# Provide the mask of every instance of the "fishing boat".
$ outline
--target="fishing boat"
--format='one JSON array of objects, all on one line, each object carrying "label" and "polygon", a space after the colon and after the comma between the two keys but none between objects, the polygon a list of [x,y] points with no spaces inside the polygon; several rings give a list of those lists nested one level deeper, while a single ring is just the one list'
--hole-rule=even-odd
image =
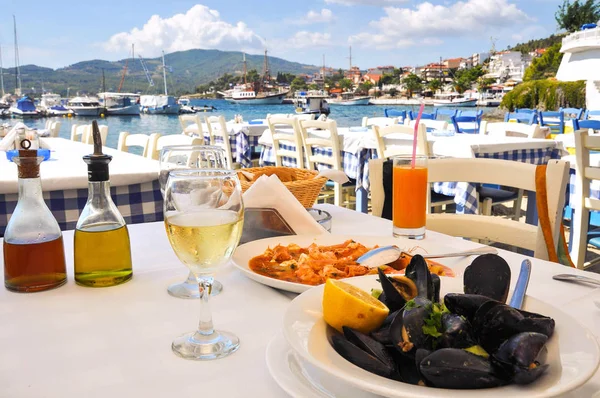
[{"label": "fishing boat", "polygon": [[46,93],[41,96],[40,107],[43,113],[48,116],[62,116],[67,115],[74,112],[62,105],[62,100],[60,95],[52,93]]},{"label": "fishing boat", "polygon": [[140,98],[141,111],[144,113],[153,114],[178,114],[180,110],[180,106],[174,96],[169,96],[167,89],[166,68],[165,63],[164,50],[162,53],[162,63],[164,86],[164,95],[142,95]]},{"label": "fishing boat", "polygon": [[97,117],[102,113],[103,109],[98,99],[94,97],[75,97],[68,101],[66,108],[74,112],[78,116],[86,116]]},{"label": "fishing boat", "polygon": [[476,98],[468,98],[458,93],[445,93],[441,94],[436,94],[432,102],[434,106],[441,107],[476,107],[478,99]]},{"label": "fishing boat", "polygon": [[329,96],[324,90],[310,90],[307,92],[302,91],[300,92],[296,92],[294,96],[293,103],[296,108],[296,114],[313,114],[319,116],[323,114],[325,115],[329,115],[330,111],[329,105],[327,101]]},{"label": "fishing boat", "polygon": [[267,53],[266,49],[265,51],[262,81],[252,84],[247,82],[247,68],[245,54],[243,56],[243,62],[244,84],[235,86],[230,99],[226,98],[229,102],[236,104],[251,105],[277,105],[282,103],[288,91],[273,91],[271,85],[271,81]]},{"label": "fishing boat", "polygon": [[357,96],[352,92],[345,92],[341,94],[341,98],[337,98],[331,99],[327,102],[332,106],[361,106],[368,105],[371,98],[370,96]]},{"label": "fishing boat", "polygon": [[100,104],[104,109],[106,115],[127,115],[131,116],[140,115],[140,104],[139,106],[140,97],[138,94],[130,93],[123,93],[105,92],[98,94]]},{"label": "fishing boat", "polygon": [[9,112],[11,113],[12,117],[27,118],[32,118],[40,116],[40,112],[36,108],[33,99],[27,96],[24,96],[16,102],[13,106],[9,108]]}]

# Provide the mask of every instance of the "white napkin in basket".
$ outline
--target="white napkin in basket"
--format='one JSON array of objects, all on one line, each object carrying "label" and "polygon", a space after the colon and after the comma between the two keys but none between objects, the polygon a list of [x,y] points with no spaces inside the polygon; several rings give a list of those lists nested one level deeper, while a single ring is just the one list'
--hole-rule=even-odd
[{"label": "white napkin in basket", "polygon": [[248,208],[272,208],[276,209],[293,230],[298,234],[323,234],[328,232],[324,228],[320,226],[301,204],[279,179],[276,175],[267,176],[263,175],[256,180],[248,190],[243,195],[244,206]]},{"label": "white napkin in basket", "polygon": [[17,135],[18,130],[21,129],[27,129],[27,126],[21,122],[18,122],[6,135],[0,142],[0,150],[3,151],[7,151],[13,148],[14,142]]}]

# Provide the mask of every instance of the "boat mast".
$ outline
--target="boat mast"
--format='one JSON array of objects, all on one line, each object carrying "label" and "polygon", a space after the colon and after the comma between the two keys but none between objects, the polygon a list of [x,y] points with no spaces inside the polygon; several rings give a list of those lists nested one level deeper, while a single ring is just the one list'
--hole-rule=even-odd
[{"label": "boat mast", "polygon": [[352,68],[352,56],[351,45],[349,48],[349,70],[353,69]]},{"label": "boat mast", "polygon": [[21,95],[21,81],[19,61],[19,55],[16,24],[16,18],[13,14],[14,34],[15,59],[16,76],[15,74],[15,94],[17,95]]},{"label": "boat mast", "polygon": [[164,89],[164,93],[166,97],[167,95],[167,89],[166,74],[165,59],[164,55],[164,51],[162,51],[162,57],[163,71]]},{"label": "boat mast", "polygon": [[245,53],[243,53],[243,67],[244,81],[244,85],[246,89],[247,83],[247,67]]},{"label": "boat mast", "polygon": [[120,93],[123,85],[125,76],[128,68],[128,64],[129,58],[127,58],[125,62],[120,82],[118,88],[117,92]]},{"label": "boat mast", "polygon": [[0,87],[1,95],[4,96],[5,94],[4,84],[3,73],[2,57],[2,53],[1,44],[0,46]]}]

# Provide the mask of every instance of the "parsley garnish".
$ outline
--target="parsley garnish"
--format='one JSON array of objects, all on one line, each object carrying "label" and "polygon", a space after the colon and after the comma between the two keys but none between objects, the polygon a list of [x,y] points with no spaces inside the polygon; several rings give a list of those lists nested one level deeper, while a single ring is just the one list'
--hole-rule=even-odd
[{"label": "parsley garnish", "polygon": [[426,319],[424,321],[425,324],[422,327],[423,333],[432,337],[435,339],[437,339],[442,336],[443,332],[442,321],[442,315],[449,312],[449,311],[444,304],[434,303],[431,308],[430,316]]}]

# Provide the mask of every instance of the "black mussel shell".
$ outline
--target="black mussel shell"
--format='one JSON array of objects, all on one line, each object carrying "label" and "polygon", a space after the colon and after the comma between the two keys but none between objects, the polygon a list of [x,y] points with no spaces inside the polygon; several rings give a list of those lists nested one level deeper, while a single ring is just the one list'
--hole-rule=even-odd
[{"label": "black mussel shell", "polygon": [[419,372],[415,362],[415,359],[409,356],[403,354],[396,350],[392,351],[392,355],[397,365],[400,381],[410,384],[416,385],[420,384],[424,384],[423,379]]},{"label": "black mussel shell", "polygon": [[344,326],[343,331],[344,335],[348,341],[369,354],[370,355],[376,358],[390,368],[395,369],[395,364],[391,356],[388,352],[384,345],[372,338],[354,329]]},{"label": "black mussel shell", "polygon": [[423,384],[427,384],[425,379],[421,373],[420,368],[420,364],[423,360],[424,359],[432,353],[432,351],[425,349],[420,348],[416,350],[415,357],[415,362],[414,360],[415,367]]},{"label": "black mussel shell", "polygon": [[403,310],[397,310],[399,311],[392,312],[387,316],[380,328],[372,332],[371,333],[371,337],[378,341],[384,345],[388,346],[393,344],[390,335],[390,327],[393,321],[397,314]]},{"label": "black mussel shell", "polygon": [[548,340],[548,336],[538,333],[529,333],[525,332],[514,335],[503,343],[494,354],[494,358],[502,362],[512,364],[520,367],[527,368],[536,361],[536,359]]},{"label": "black mussel shell", "polygon": [[396,289],[386,274],[382,270],[381,268],[378,268],[378,272],[379,278],[381,285],[385,301],[381,300],[381,295],[380,300],[389,308],[390,312],[396,311],[401,309],[406,305],[406,301],[399,291]]},{"label": "black mussel shell", "polygon": [[529,384],[537,379],[545,373],[549,366],[547,363],[543,365],[539,365],[534,368],[522,369],[524,368],[519,368],[516,370],[512,380],[515,384],[524,385]]},{"label": "black mussel shell", "polygon": [[419,348],[431,349],[431,342],[428,336],[424,334],[423,327],[425,319],[429,318],[432,310],[432,303],[430,300],[420,297],[414,299],[416,306],[410,309],[405,309],[402,315],[403,339],[404,344],[400,346],[404,352],[413,352]]},{"label": "black mussel shell", "polygon": [[392,368],[348,341],[345,337],[336,334],[331,337],[332,344],[336,352],[344,358],[355,365],[365,370],[383,377],[398,380],[400,379],[394,368]]},{"label": "black mussel shell", "polygon": [[486,254],[477,257],[466,269],[464,273],[464,292],[467,294],[478,294],[483,295],[500,302],[506,303],[510,285],[511,275],[511,271],[509,266],[503,258],[494,254]]},{"label": "black mussel shell", "polygon": [[499,306],[504,305],[494,300],[488,300],[481,305],[475,312],[470,320],[473,330],[475,336],[477,336],[484,322],[486,315],[493,309]]},{"label": "black mussel shell", "polygon": [[490,298],[481,295],[450,293],[447,293],[444,298],[444,302],[446,306],[451,312],[464,317],[471,322],[473,319],[475,314],[481,305],[490,300]]},{"label": "black mussel shell", "polygon": [[517,310],[509,306],[503,304],[499,304],[490,308],[487,312],[485,310],[489,303],[485,303],[477,312],[474,318],[472,325],[474,329],[474,335],[478,340],[479,344],[488,352],[495,352],[502,343],[519,332],[519,322],[524,318]]},{"label": "black mussel shell", "polygon": [[445,348],[435,351],[420,362],[420,372],[430,385],[440,388],[459,389],[474,389],[498,387],[506,383],[494,373],[494,368],[489,360],[461,349]]},{"label": "black mussel shell", "polygon": [[430,287],[433,285],[431,279],[431,274],[425,260],[422,256],[417,254],[413,256],[405,271],[405,276],[413,280],[417,288],[418,296],[432,300],[433,292],[430,292]]},{"label": "black mussel shell", "polygon": [[440,296],[441,282],[440,277],[436,274],[430,274],[432,284],[430,287],[430,291],[431,297],[428,297],[435,303],[439,303],[440,301]]},{"label": "black mussel shell", "polygon": [[467,348],[476,345],[475,341],[472,337],[471,326],[466,319],[459,315],[451,313],[446,313],[442,315],[442,323],[443,333],[440,342],[442,348]]},{"label": "black mussel shell", "polygon": [[555,327],[555,322],[552,318],[538,314],[519,310],[519,311],[525,318],[519,322],[519,330],[523,332],[534,332],[544,334],[550,338],[553,334]]}]

